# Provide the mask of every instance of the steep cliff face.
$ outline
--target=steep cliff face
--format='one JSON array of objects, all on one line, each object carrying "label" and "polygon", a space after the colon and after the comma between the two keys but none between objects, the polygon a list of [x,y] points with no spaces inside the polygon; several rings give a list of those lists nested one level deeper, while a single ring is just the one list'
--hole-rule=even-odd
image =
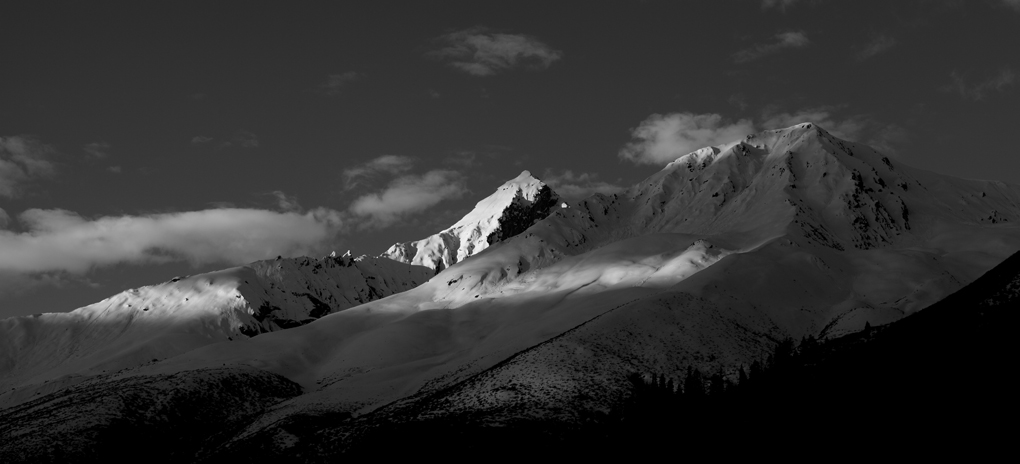
[{"label": "steep cliff face", "polygon": [[546,185],[532,176],[527,170],[517,177],[500,186],[495,193],[477,203],[476,207],[453,226],[425,239],[395,244],[380,256],[402,262],[424,266],[438,270],[444,269],[482,251],[493,244],[519,234],[536,222],[546,217],[560,205],[559,196]]}]

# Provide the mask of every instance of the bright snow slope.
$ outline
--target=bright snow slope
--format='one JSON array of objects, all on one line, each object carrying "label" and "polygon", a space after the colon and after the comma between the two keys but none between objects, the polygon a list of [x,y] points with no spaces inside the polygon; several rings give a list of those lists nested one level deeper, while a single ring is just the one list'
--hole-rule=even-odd
[{"label": "bright snow slope", "polygon": [[549,214],[552,210],[560,205],[558,195],[542,182],[531,175],[529,171],[523,171],[519,176],[505,183],[494,193],[477,203],[474,209],[452,226],[427,238],[415,241],[393,244],[381,257],[441,270],[480,252],[492,244],[518,234]]},{"label": "bright snow slope", "polygon": [[217,342],[243,339],[263,333],[304,324],[327,314],[410,289],[432,277],[433,270],[380,258],[341,256],[333,255],[321,259],[297,258],[258,261],[242,267],[174,279],[164,283],[126,291],[97,303],[66,313],[46,313],[0,320],[0,405],[15,402],[83,380],[86,376],[112,372],[175,356],[195,348]]}]

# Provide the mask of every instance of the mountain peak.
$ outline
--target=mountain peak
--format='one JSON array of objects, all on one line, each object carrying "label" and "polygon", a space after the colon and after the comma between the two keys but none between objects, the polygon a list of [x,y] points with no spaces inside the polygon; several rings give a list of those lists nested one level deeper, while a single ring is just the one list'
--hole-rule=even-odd
[{"label": "mountain peak", "polygon": [[395,244],[380,256],[403,262],[426,266],[437,270],[445,268],[481,251],[490,245],[522,232],[537,221],[546,217],[558,203],[559,197],[545,183],[531,175],[530,171],[524,170],[516,177],[504,183],[492,194],[478,202],[474,209],[450,227],[430,237],[416,241]]}]

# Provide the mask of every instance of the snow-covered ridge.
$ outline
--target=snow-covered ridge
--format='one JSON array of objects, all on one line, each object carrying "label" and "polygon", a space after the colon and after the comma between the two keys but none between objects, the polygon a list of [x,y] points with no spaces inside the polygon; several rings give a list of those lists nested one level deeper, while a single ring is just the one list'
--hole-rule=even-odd
[{"label": "snow-covered ridge", "polygon": [[[418,412],[426,398],[436,416],[464,412],[497,424],[523,417],[552,417],[563,412],[603,411],[628,387],[628,374],[675,372],[691,364],[705,371],[729,370],[765,355],[774,341],[786,337],[833,336],[893,321],[951,293],[1020,248],[1020,186],[952,178],[903,165],[866,146],[841,140],[809,123],[762,132],[730,144],[695,151],[617,195],[594,195],[563,209],[526,173],[498,192],[435,240],[432,258],[459,257],[462,232],[487,249],[440,271],[424,285],[287,330],[278,330],[238,342],[210,344],[118,375],[173,375],[234,366],[263,369],[301,384],[304,393],[269,411],[236,436],[238,447],[260,443],[294,443],[291,421],[326,413],[361,414],[384,413],[399,402]],[[302,289],[293,279],[271,280],[276,274],[325,272],[313,264],[268,262],[259,281]],[[263,294],[228,285],[219,293],[209,285],[202,293],[258,303]],[[281,305],[278,319],[266,315],[259,324],[296,319]],[[293,305],[316,305],[310,297],[286,292]],[[319,431],[316,436],[344,436],[345,430]],[[421,249],[408,247],[402,255],[412,261]],[[163,341],[155,336],[144,343],[160,347]],[[553,205],[551,211],[533,207],[540,203]],[[308,292],[321,302],[328,296]]]},{"label": "snow-covered ridge", "polygon": [[[258,261],[245,266],[174,279],[160,284],[127,290],[104,300],[66,313],[46,313],[0,320],[0,406],[13,387],[49,381],[65,376],[99,374],[167,358],[211,343],[249,338],[264,333],[302,325],[329,314],[410,289],[427,281],[433,274],[432,270],[380,258],[334,254],[320,259],[304,257]],[[52,389],[72,381],[73,377],[53,384]]]},{"label": "snow-covered ridge", "polygon": [[442,270],[482,251],[492,244],[516,235],[547,216],[558,203],[559,197],[544,183],[531,175],[530,171],[523,171],[519,176],[501,185],[493,194],[478,202],[474,209],[452,226],[436,234],[421,240],[394,244],[380,256],[402,262]]}]

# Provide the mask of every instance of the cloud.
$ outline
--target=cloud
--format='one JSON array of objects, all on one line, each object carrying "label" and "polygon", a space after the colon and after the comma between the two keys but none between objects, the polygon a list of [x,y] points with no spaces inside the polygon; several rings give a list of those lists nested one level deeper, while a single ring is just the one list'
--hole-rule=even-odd
[{"label": "cloud", "polygon": [[105,158],[109,156],[109,152],[110,146],[108,143],[100,142],[94,142],[86,144],[82,147],[84,151],[95,158],[100,159]]},{"label": "cloud", "polygon": [[213,141],[214,139],[213,137],[201,136],[196,136],[191,139],[191,143],[194,144],[203,144],[208,143]]},{"label": "cloud", "polygon": [[19,214],[18,221],[24,232],[0,230],[0,273],[33,274],[53,272],[84,273],[93,268],[123,263],[135,264],[156,262],[185,261],[195,264],[218,263],[239,264],[282,255],[288,256],[314,252],[337,233],[342,224],[340,212],[321,208],[305,212],[279,212],[251,209],[221,208],[197,211],[135,216],[108,216],[89,220],[73,212],[59,209],[31,209]]},{"label": "cloud", "polygon": [[439,40],[445,45],[441,48],[433,51],[428,55],[447,61],[454,67],[475,76],[489,76],[522,65],[529,65],[535,68],[547,68],[562,57],[562,53],[551,48],[533,37],[517,34],[490,33],[486,28],[476,27],[442,36]]},{"label": "cloud", "polygon": [[897,152],[896,146],[905,143],[909,138],[905,129],[894,124],[884,123],[864,115],[853,115],[841,118],[835,116],[834,112],[838,107],[824,107],[807,108],[792,112],[775,112],[768,110],[762,114],[760,125],[763,129],[779,129],[805,122],[812,122],[823,128],[833,135],[844,140],[864,143],[885,154],[895,156]]},{"label": "cloud", "polygon": [[274,196],[280,209],[284,211],[299,211],[302,209],[296,197],[288,195],[280,190],[270,192],[270,194]]},{"label": "cloud", "polygon": [[108,166],[107,170],[112,173],[118,174],[122,173],[122,167],[118,165],[114,165],[116,166]]},{"label": "cloud", "polygon": [[548,169],[543,176],[542,180],[561,196],[570,199],[581,199],[586,198],[596,193],[600,193],[608,195],[623,191],[624,187],[599,180],[597,174],[593,173],[581,172],[575,173],[571,170],[567,170],[557,175]]},{"label": "cloud", "polygon": [[327,77],[327,79],[320,87],[328,96],[337,96],[341,94],[342,89],[346,87],[350,84],[364,77],[363,75],[352,71],[340,74],[332,74]]},{"label": "cloud", "polygon": [[640,164],[664,164],[672,161],[681,156],[706,146],[723,144],[735,140],[755,131],[752,121],[744,119],[730,123],[724,120],[720,114],[671,113],[666,115],[654,114],[645,119],[638,127],[632,130],[632,137],[638,140],[627,144],[618,154],[622,158]]},{"label": "cloud", "polygon": [[736,52],[733,56],[735,63],[742,63],[751,61],[776,53],[785,49],[803,48],[811,43],[804,32],[791,31],[776,34],[774,43],[762,44],[757,44],[747,49]]},{"label": "cloud", "polygon": [[989,78],[975,84],[968,84],[964,78],[956,72],[952,72],[950,76],[952,83],[942,87],[941,91],[954,92],[958,93],[964,100],[978,101],[983,100],[986,95],[991,91],[1003,91],[1006,87],[1014,85],[1015,75],[1013,71],[1007,68],[1002,70],[997,74]]},{"label": "cloud", "polygon": [[371,179],[376,177],[380,174],[396,175],[408,172],[413,166],[415,162],[414,158],[397,155],[382,155],[363,164],[344,170],[342,174],[345,190],[350,190],[360,185],[367,179]]},{"label": "cloud", "polygon": [[778,8],[784,11],[788,7],[792,6],[800,0],[762,0],[762,9]]},{"label": "cloud", "polygon": [[0,197],[12,198],[19,195],[24,185],[35,179],[51,176],[55,172],[54,165],[47,159],[57,151],[52,147],[31,136],[11,136],[7,137],[0,137]]},{"label": "cloud", "polygon": [[1020,0],[1002,0],[1002,3],[1007,6],[1013,8],[1015,11],[1020,12]]},{"label": "cloud", "polygon": [[857,54],[858,61],[863,61],[867,59],[889,50],[897,43],[896,39],[885,35],[877,35]]},{"label": "cloud", "polygon": [[6,211],[2,208],[0,208],[0,229],[5,229],[10,222],[10,217]]},{"label": "cloud", "polygon": [[653,164],[662,165],[703,147],[723,145],[737,140],[748,134],[763,130],[784,128],[805,122],[813,122],[835,136],[845,140],[865,143],[886,154],[896,155],[895,147],[908,141],[907,131],[897,125],[882,122],[866,115],[856,115],[838,117],[834,114],[840,108],[835,106],[821,106],[788,112],[766,109],[757,120],[743,119],[734,122],[728,121],[718,114],[673,113],[665,115],[653,114],[632,131],[633,140],[618,152],[621,158],[639,164]]},{"label": "cloud", "polygon": [[421,175],[406,175],[393,180],[383,191],[362,196],[353,201],[348,210],[353,214],[368,219],[367,223],[362,223],[362,227],[383,227],[393,224],[405,216],[425,210],[444,200],[459,197],[467,191],[463,177],[459,172],[447,170],[433,170]]},{"label": "cloud", "polygon": [[233,141],[239,145],[243,148],[256,148],[260,146],[260,142],[256,134],[249,131],[243,130],[239,130],[235,135]]}]

